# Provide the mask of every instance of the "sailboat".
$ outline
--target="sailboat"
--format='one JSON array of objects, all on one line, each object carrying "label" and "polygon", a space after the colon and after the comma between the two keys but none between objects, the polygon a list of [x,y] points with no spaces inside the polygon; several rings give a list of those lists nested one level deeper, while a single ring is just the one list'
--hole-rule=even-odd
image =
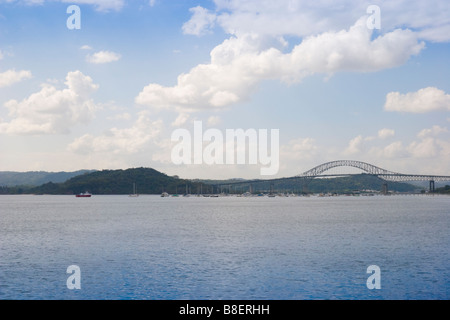
[{"label": "sailboat", "polygon": [[186,191],[184,195],[184,197],[190,197],[190,194],[188,189],[188,185],[186,183]]},{"label": "sailboat", "polygon": [[131,197],[139,197],[139,193],[138,195],[137,192],[136,183],[133,183],[133,194],[128,195]]}]

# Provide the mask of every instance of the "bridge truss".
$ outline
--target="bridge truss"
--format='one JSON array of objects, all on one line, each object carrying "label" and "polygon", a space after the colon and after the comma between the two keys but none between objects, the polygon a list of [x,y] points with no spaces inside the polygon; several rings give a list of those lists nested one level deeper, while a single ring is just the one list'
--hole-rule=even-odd
[{"label": "bridge truss", "polygon": [[373,165],[364,162],[351,160],[339,160],[336,161],[325,163],[318,166],[297,176],[299,178],[315,178],[323,176],[323,173],[334,168],[339,167],[352,167],[360,169],[368,174],[372,175],[377,176],[382,179],[388,181],[397,182],[420,181],[450,181],[450,176],[423,175],[405,174],[389,171]]},{"label": "bridge truss", "polygon": [[426,181],[430,182],[430,191],[434,192],[435,186],[435,182],[450,181],[450,176],[427,175],[411,174],[404,174],[390,171],[365,162],[350,160],[339,160],[337,161],[327,162],[311,169],[299,175],[293,177],[265,180],[247,180],[216,185],[216,187],[246,185],[250,185],[256,183],[269,182],[273,183],[295,179],[299,181],[304,185],[308,185],[311,180],[318,178],[329,178],[341,176],[350,176],[356,174],[323,174],[326,172],[334,168],[341,167],[351,167],[359,169],[370,175],[376,176],[386,181],[396,182]]}]

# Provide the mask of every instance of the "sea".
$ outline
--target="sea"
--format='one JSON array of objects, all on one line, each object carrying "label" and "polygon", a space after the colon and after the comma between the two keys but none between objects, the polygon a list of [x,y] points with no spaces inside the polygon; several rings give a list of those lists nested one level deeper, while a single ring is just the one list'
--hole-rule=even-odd
[{"label": "sea", "polygon": [[7,300],[446,300],[450,298],[450,197],[434,195],[303,197],[169,197],[142,195],[138,197],[93,195],[90,199],[71,196],[30,195],[0,196],[0,300]]}]

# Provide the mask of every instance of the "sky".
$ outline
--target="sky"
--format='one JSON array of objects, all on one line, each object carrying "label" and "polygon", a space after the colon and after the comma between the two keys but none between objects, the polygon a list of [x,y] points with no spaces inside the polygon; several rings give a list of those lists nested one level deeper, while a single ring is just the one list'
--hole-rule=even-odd
[{"label": "sky", "polygon": [[[447,0],[419,1],[402,1],[206,0],[0,0],[0,171],[74,171],[84,169],[124,169],[138,167],[150,167],[170,175],[191,179],[261,178],[262,159],[257,163],[177,164],[173,158],[173,151],[178,142],[171,139],[177,130],[194,133],[195,124],[202,123],[203,133],[209,129],[224,133],[239,129],[272,132],[279,129],[278,153],[279,165],[272,178],[298,175],[322,163],[337,160],[354,160],[367,162],[391,171],[412,174],[450,175],[450,4]],[[256,142],[261,147],[263,136]]]}]

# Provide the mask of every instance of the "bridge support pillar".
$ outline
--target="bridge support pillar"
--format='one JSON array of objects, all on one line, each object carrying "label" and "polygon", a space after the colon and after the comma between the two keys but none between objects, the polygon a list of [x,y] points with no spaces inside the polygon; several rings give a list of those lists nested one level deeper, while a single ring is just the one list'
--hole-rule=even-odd
[{"label": "bridge support pillar", "polygon": [[388,184],[386,183],[384,183],[382,187],[382,193],[383,195],[387,195],[388,193]]},{"label": "bridge support pillar", "polygon": [[435,191],[435,182],[436,181],[432,180],[430,182],[430,193],[434,193]]}]

